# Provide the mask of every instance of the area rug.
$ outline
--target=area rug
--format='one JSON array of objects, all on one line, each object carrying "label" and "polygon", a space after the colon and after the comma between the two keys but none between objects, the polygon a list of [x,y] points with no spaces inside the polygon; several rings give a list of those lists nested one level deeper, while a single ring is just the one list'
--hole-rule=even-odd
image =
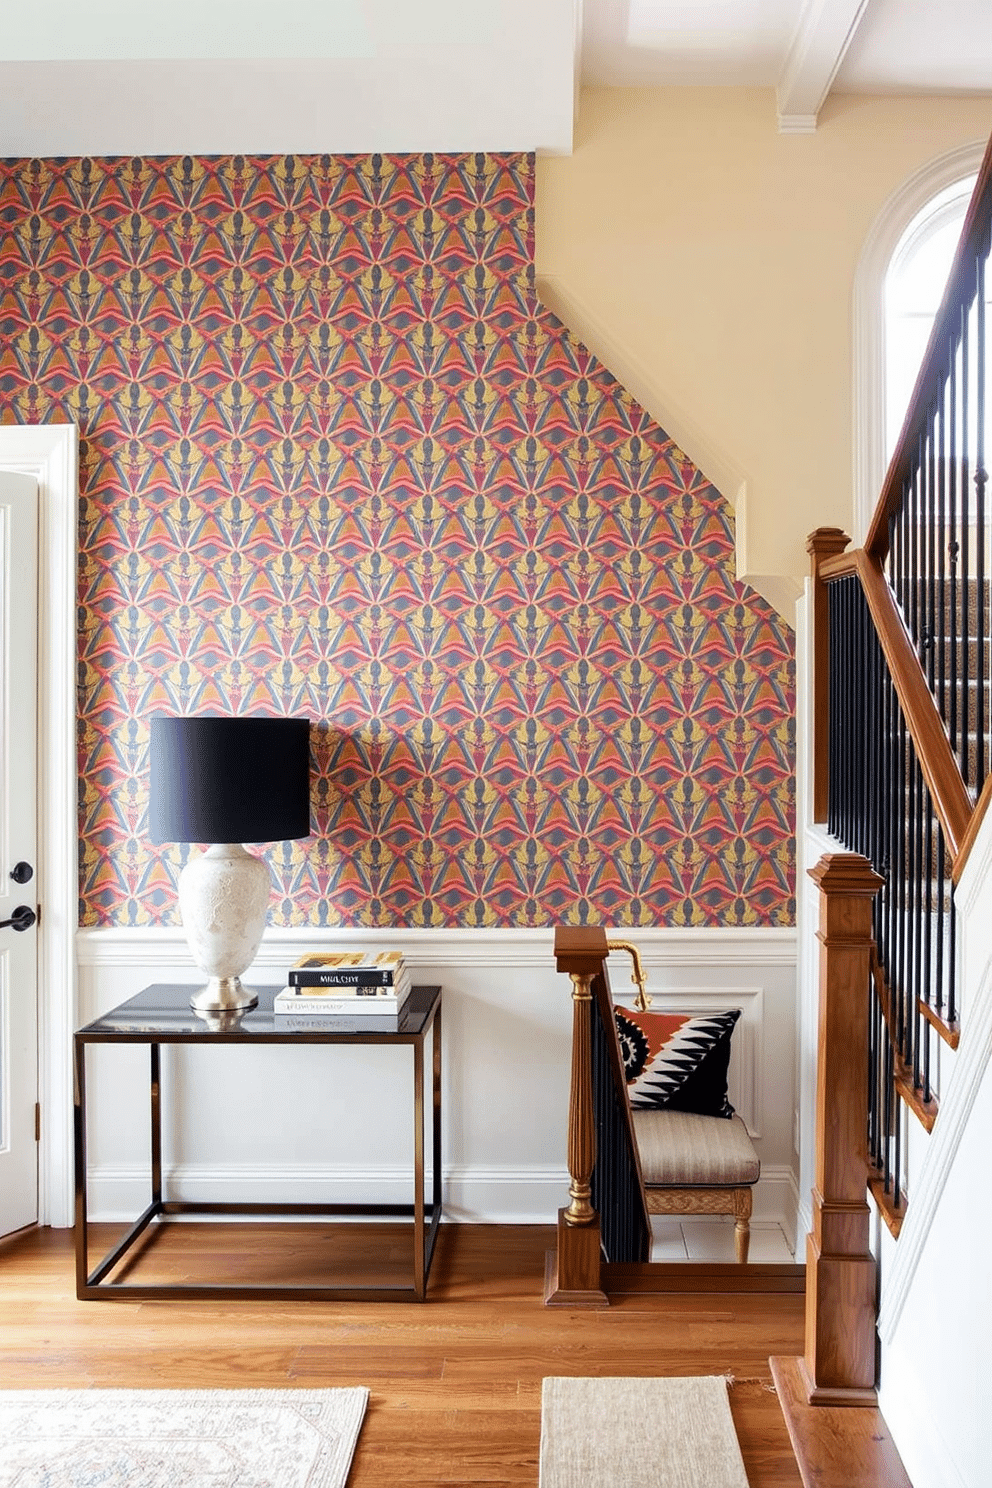
[{"label": "area rug", "polygon": [[631,1378],[554,1378],[543,1380],[539,1488],[748,1488],[723,1377]]},{"label": "area rug", "polygon": [[368,1399],[366,1387],[317,1390],[50,1390],[0,1391],[0,1488],[194,1488],[344,1488]]}]

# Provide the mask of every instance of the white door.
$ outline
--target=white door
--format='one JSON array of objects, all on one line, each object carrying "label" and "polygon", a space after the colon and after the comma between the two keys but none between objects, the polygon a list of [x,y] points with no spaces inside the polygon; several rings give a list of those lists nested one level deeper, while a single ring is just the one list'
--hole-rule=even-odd
[{"label": "white door", "polygon": [[37,712],[37,569],[38,487],[34,477],[0,471],[0,1235],[34,1222],[38,1215],[38,1165],[35,1112],[38,1093],[37,936],[34,917],[37,910],[36,809]]}]

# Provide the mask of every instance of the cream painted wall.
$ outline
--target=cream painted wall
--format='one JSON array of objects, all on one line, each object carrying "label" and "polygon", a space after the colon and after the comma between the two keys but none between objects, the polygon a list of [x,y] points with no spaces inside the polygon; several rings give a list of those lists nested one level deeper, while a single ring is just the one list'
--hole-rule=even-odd
[{"label": "cream painted wall", "polygon": [[870,228],[889,196],[920,166],[958,145],[987,137],[992,129],[992,99],[834,97],[826,103],[815,135],[778,135],[773,92],[741,89],[591,90],[582,93],[574,155],[537,161],[536,262],[539,295],[634,394],[735,506],[738,525],[738,571],[791,620],[807,562],[804,537],[818,525],[850,526],[852,516],[852,291],[858,260]]}]

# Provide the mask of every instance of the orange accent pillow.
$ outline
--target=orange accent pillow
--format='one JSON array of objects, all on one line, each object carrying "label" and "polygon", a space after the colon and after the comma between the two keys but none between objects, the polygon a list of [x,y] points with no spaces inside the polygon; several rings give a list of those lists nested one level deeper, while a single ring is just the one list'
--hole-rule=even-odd
[{"label": "orange accent pillow", "polygon": [[727,1118],[735,1114],[726,1092],[732,1032],[741,1015],[739,1009],[700,1015],[654,1012],[615,1007],[614,1013],[631,1107],[638,1109],[664,1108]]}]

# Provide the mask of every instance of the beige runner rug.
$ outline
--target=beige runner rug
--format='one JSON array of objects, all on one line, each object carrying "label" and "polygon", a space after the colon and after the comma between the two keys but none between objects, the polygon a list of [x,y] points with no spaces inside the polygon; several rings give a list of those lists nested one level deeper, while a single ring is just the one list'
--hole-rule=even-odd
[{"label": "beige runner rug", "polygon": [[543,1380],[539,1488],[748,1488],[723,1377],[625,1378],[555,1378]]},{"label": "beige runner rug", "polygon": [[195,1488],[344,1488],[368,1399],[366,1387],[319,1390],[48,1390],[0,1391],[0,1488]]}]

